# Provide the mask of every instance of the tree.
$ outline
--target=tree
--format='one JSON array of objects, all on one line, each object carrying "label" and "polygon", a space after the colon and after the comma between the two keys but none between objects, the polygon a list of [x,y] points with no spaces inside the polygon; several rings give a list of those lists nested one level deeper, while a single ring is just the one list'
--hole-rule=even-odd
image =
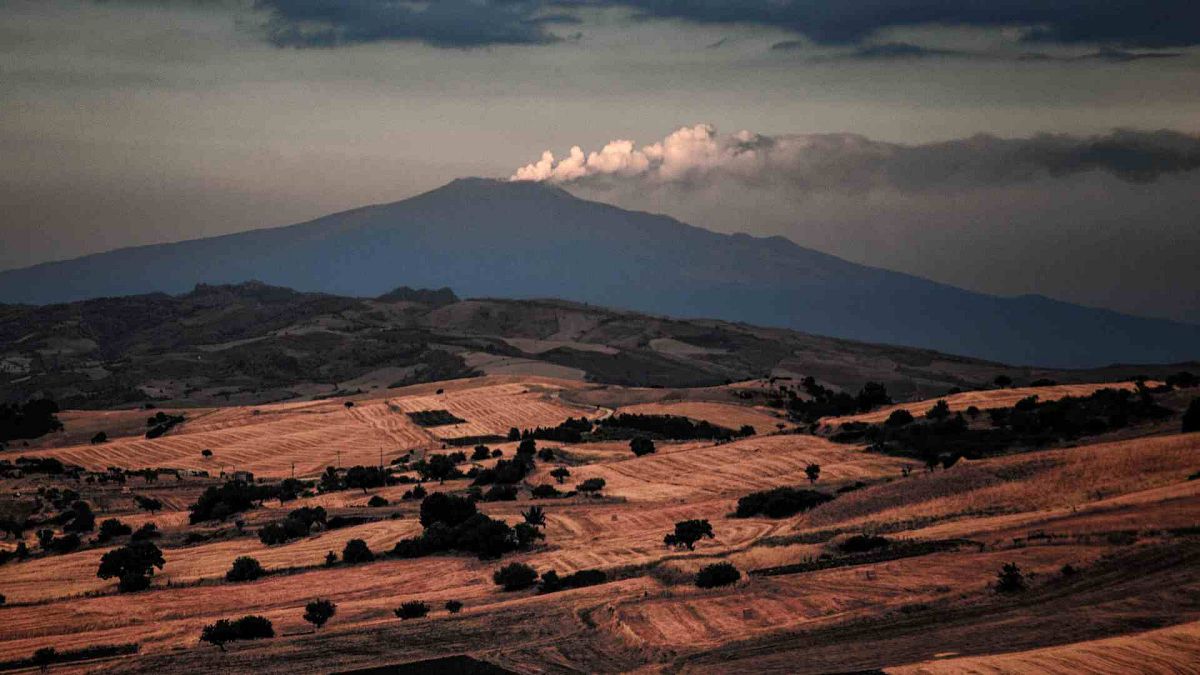
[{"label": "tree", "polygon": [[664,536],[664,545],[676,547],[683,546],[690,550],[694,550],[694,544],[703,538],[714,538],[713,528],[707,519],[693,519],[675,523],[675,531]]},{"label": "tree", "polygon": [[1186,433],[1189,432],[1200,431],[1200,397],[1192,399],[1182,418],[1182,431]]},{"label": "tree", "polygon": [[741,574],[733,564],[726,562],[704,566],[695,576],[695,585],[700,588],[712,588],[734,584],[741,578]]},{"label": "tree", "polygon": [[413,600],[402,603],[401,606],[393,610],[394,614],[402,620],[405,620],[424,617],[430,612],[430,607],[422,601]]},{"label": "tree", "polygon": [[737,434],[744,437],[748,437],[756,435],[756,430],[753,426],[746,424],[748,425],[742,425]]},{"label": "tree", "polygon": [[474,447],[471,459],[474,461],[482,461],[488,459],[491,455],[491,450],[485,445],[478,445]]},{"label": "tree", "polygon": [[161,501],[157,499],[140,495],[136,495],[134,498],[135,504],[142,509],[149,512],[154,513],[162,509],[163,506]]},{"label": "tree", "polygon": [[810,463],[805,468],[805,473],[810,482],[811,483],[815,483],[818,479],[821,472],[820,464]]},{"label": "tree", "polygon": [[119,579],[118,588],[119,592],[130,592],[142,590],[148,587],[155,568],[162,569],[165,563],[161,550],[151,541],[137,541],[105,553],[101,559],[97,573],[98,577],[106,580],[115,577]]},{"label": "tree", "polygon": [[544,508],[533,504],[529,509],[522,513],[523,518],[525,523],[538,528],[544,528],[546,523]]},{"label": "tree", "polygon": [[91,439],[91,444],[94,445],[102,444],[108,441],[107,432],[101,431],[95,434]]},{"label": "tree", "polygon": [[311,602],[307,603],[303,617],[305,621],[313,624],[318,631],[330,618],[336,614],[336,604],[329,600],[318,599]]},{"label": "tree", "polygon": [[44,672],[48,670],[49,666],[58,660],[59,656],[55,648],[49,647],[44,647],[35,651],[32,657],[33,663],[38,666],[40,670]]},{"label": "tree", "polygon": [[345,546],[342,555],[342,560],[348,564],[356,564],[370,562],[374,561],[375,556],[364,540],[360,539],[350,539]]},{"label": "tree", "polygon": [[935,421],[941,421],[949,418],[951,413],[948,403],[943,399],[936,402],[934,406],[929,409],[925,414],[925,418]]},{"label": "tree", "polygon": [[1013,380],[1009,376],[1002,374],[995,376],[993,381],[996,386],[1001,388],[1005,388],[1010,386],[1013,384]]},{"label": "tree", "polygon": [[593,495],[600,492],[606,486],[606,481],[602,478],[590,478],[583,481],[576,486],[577,491]]},{"label": "tree", "polygon": [[532,567],[523,563],[514,562],[496,570],[493,575],[493,580],[496,585],[502,586],[504,591],[509,592],[517,591],[533,586],[539,575]]},{"label": "tree", "polygon": [[336,553],[331,550],[327,552],[324,561],[324,567],[333,567],[338,561],[338,557]]},{"label": "tree", "polygon": [[200,452],[203,458],[208,459],[213,456],[213,451],[210,449],[204,449]]},{"label": "tree", "polygon": [[377,467],[365,467],[360,465],[356,465],[348,470],[345,477],[345,483],[348,488],[361,488],[366,495],[368,488],[379,487],[384,485],[385,481],[385,477],[382,471]]},{"label": "tree", "polygon": [[1026,578],[1019,566],[1014,563],[1006,563],[1002,567],[997,576],[997,581],[995,586],[995,590],[1000,593],[1017,593],[1026,590]]},{"label": "tree", "polygon": [[237,636],[232,624],[228,619],[221,619],[214,623],[204,626],[202,630],[200,640],[204,642],[208,642],[218,647],[222,652],[226,651],[224,645],[229,642],[236,640]]},{"label": "tree", "polygon": [[885,422],[885,426],[895,428],[906,426],[914,421],[913,415],[907,409],[897,409],[891,413]]},{"label": "tree", "polygon": [[519,456],[522,455],[528,455],[532,457],[537,452],[536,441],[532,438],[524,438],[519,444],[515,453]]},{"label": "tree", "polygon": [[649,438],[642,436],[634,437],[630,442],[630,447],[635,456],[643,456],[655,452],[655,446],[653,441]]},{"label": "tree", "polygon": [[230,569],[225,576],[226,580],[232,582],[252,581],[261,577],[265,574],[265,570],[255,558],[247,556],[240,556],[234,560]]},{"label": "tree", "polygon": [[87,502],[80,500],[76,500],[72,505],[69,512],[65,515],[68,519],[63,526],[63,532],[91,532],[95,527],[95,517],[90,506]]},{"label": "tree", "polygon": [[556,479],[559,484],[563,484],[566,478],[568,478],[571,474],[569,470],[565,467],[560,466],[551,471],[550,475]]},{"label": "tree", "polygon": [[445,603],[445,607],[448,612],[452,614],[456,614],[460,612],[463,607],[463,602],[456,600],[450,600]]}]

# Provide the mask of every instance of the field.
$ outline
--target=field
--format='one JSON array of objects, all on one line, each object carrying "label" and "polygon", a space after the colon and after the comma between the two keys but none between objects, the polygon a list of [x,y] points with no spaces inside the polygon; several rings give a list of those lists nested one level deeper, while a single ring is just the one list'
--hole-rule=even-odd
[{"label": "field", "polygon": [[[210,472],[112,483],[33,473],[5,478],[0,507],[37,498],[47,515],[57,513],[45,488],[76,489],[102,520],[115,517],[134,527],[156,522],[165,563],[147,590],[127,595],[95,574],[101,557],[127,541],[91,542],[69,553],[44,553],[32,530],[23,536],[32,556],[0,566],[0,662],[26,658],[39,649],[71,650],[136,642],[137,654],[55,664],[53,672],[336,672],[465,654],[514,672],[773,672],[822,673],[877,669],[895,673],[1126,672],[1195,672],[1200,659],[1200,484],[1200,437],[1154,426],[1129,429],[1122,438],[1098,438],[927,470],[910,461],[801,432],[785,419],[733,394],[765,383],[672,392],[674,399],[645,400],[649,393],[524,374],[457,380],[324,400],[182,410],[187,421],[158,439],[144,439],[146,411],[67,411],[60,416],[67,428],[0,456],[53,457],[95,472],[156,467]],[[409,452],[424,458],[457,437],[506,435],[510,427],[554,426],[569,417],[599,418],[617,412],[681,415],[733,428],[751,424],[758,434],[726,442],[661,440],[655,453],[636,458],[625,441],[536,444],[555,456],[537,460],[514,501],[479,501],[480,512],[514,526],[532,504],[545,509],[544,540],[493,561],[447,551],[417,558],[383,556],[399,541],[421,534],[419,499],[406,499],[417,474],[401,464],[391,485],[319,492],[285,502],[270,498],[235,517],[189,525],[187,507],[225,471],[252,471],[257,479],[318,478],[328,467],[375,466]],[[491,573],[509,562],[524,562],[541,573],[603,570],[606,583],[558,592],[501,591]],[[834,498],[814,508],[784,517],[734,517],[740,497],[778,487],[818,490]],[[268,547],[256,532],[304,505],[356,520]],[[249,614],[269,618],[277,637],[215,646],[199,641],[204,625]],[[952,408],[1010,406],[1031,392],[1013,388],[947,396]],[[680,521],[707,519],[715,535],[688,548],[664,546],[663,538]],[[742,574],[734,585],[702,590],[692,583],[697,570],[714,562],[731,562]],[[255,581],[230,583],[223,576],[239,556],[255,557],[269,574]],[[336,602],[337,614],[319,631],[302,619],[305,604],[319,597]],[[358,538],[380,557],[360,564],[324,561]],[[1026,590],[1006,595],[994,589],[1004,564],[1019,564]],[[887,538],[883,553],[848,554],[844,546],[860,533]],[[464,423],[418,427],[406,413],[446,410]],[[432,610],[424,619],[399,620],[392,611],[407,600],[424,600]],[[430,492],[467,493],[470,477],[424,482]],[[1032,389],[1043,398],[1085,394],[1105,384]],[[564,495],[535,501],[529,488],[554,484]],[[160,499],[162,511],[147,514],[134,503],[137,496]],[[604,479],[597,496],[572,490],[587,479]],[[510,460],[517,442],[488,443]],[[103,429],[112,440],[93,446],[87,439]],[[492,468],[491,456],[459,467]],[[890,408],[854,418],[885,420]],[[460,614],[442,608],[450,599],[464,603]],[[929,400],[904,405],[917,413],[933,405]],[[17,541],[7,535],[0,546],[11,552]],[[551,472],[570,470],[561,484]],[[820,465],[815,481],[804,470]]]}]

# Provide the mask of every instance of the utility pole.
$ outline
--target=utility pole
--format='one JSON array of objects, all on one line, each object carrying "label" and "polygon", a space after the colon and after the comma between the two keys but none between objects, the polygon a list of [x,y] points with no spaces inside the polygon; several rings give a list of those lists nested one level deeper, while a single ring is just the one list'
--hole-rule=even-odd
[{"label": "utility pole", "polygon": [[293,480],[295,477],[295,461],[291,462],[291,476]]},{"label": "utility pole", "polygon": [[337,461],[336,465],[339,470],[340,470],[341,466],[340,458],[341,454],[341,450],[337,450]]}]

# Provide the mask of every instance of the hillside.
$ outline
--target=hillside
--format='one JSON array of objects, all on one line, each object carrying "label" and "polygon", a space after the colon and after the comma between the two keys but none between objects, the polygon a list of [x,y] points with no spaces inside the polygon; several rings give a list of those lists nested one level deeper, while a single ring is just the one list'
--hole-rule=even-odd
[{"label": "hillside", "polygon": [[[715,386],[766,377],[813,377],[828,386],[854,393],[868,381],[882,382],[898,401],[933,396],[953,388],[978,389],[1003,373],[1021,385],[1047,378],[1062,382],[1108,381],[1142,375],[1161,378],[1179,367],[1132,367],[1085,371],[1056,371],[1015,367],[917,349],[868,344],[712,320],[677,320],[562,301],[459,299],[451,292],[396,291],[372,300],[292,291],[255,282],[233,286],[200,286],[178,297],[161,294],[100,299],[50,306],[0,306],[0,400],[20,401],[46,394],[68,407],[103,408],[151,403],[163,406],[209,406],[318,398],[381,391],[394,386],[482,375],[533,375],[629,386],[666,388],[642,390],[638,397],[643,403],[672,396],[670,388]],[[604,391],[592,390],[587,395],[603,405]]]},{"label": "hillside", "polygon": [[401,202],[365,207],[292,226],[184,242],[126,249],[0,273],[0,303],[46,303],[153,292],[184,293],[200,283],[227,284],[257,279],[280,287],[372,298],[400,285],[430,288],[451,287],[463,295],[508,298],[552,297],[680,317],[709,317],[863,341],[919,347],[1004,362],[1059,367],[1093,367],[1116,363],[1159,363],[1199,358],[1200,326],[1132,317],[1031,296],[1005,298],[976,293],[885,270],[866,267],[796,245],[786,239],[717,234],[662,216],[634,212],[580,199],[548,185],[465,179]]},{"label": "hillside", "polygon": [[[1,542],[0,668],[56,664],[52,672],[176,673],[443,672],[455,663],[491,673],[646,672],[1045,672],[1175,672],[1200,658],[1200,543],[1195,526],[1200,514],[1200,433],[1179,433],[1180,411],[1198,390],[1163,387],[1151,394],[1166,416],[1117,422],[1119,429],[924,469],[913,458],[797,432],[778,411],[752,402],[775,389],[768,382],[676,391],[677,400],[635,404],[646,390],[512,374],[432,383],[339,399],[184,410],[185,421],[160,438],[145,439],[145,411],[65,411],[62,430],[0,455],[0,515],[11,532]],[[424,480],[421,490],[475,498],[476,517],[509,532],[532,516],[541,537],[491,557],[460,550],[416,550],[443,523],[422,524],[435,510],[414,493],[433,460],[457,449],[456,440],[557,424],[567,417],[590,419],[593,431],[576,442],[538,441],[510,495],[502,495],[494,470],[521,457],[518,442],[500,439],[454,464],[457,473]],[[678,414],[731,429],[750,423],[757,433],[728,440],[655,438],[655,452],[635,457],[628,443],[593,436],[626,414]],[[147,523],[163,560],[145,590],[122,592],[117,579],[96,576],[104,556],[128,546]],[[206,625],[248,615],[271,621],[273,637],[216,644],[200,641]],[[754,493],[780,487],[818,491],[823,501],[797,512],[745,511]],[[202,511],[203,494],[232,485],[263,491],[230,514]],[[517,561],[539,573],[538,584],[505,591],[492,576]],[[735,583],[700,589],[696,573],[715,563],[729,563],[741,574]],[[705,520],[713,531],[688,547],[663,540],[688,520]],[[1086,396],[1111,384],[1039,387],[1044,402]],[[336,612],[322,628],[305,621],[306,605],[318,598],[335,602]],[[267,541],[271,528],[299,516],[318,519],[282,541]],[[243,580],[226,576],[240,556],[258,560],[263,575]],[[1007,409],[1006,391],[953,400]],[[443,411],[459,422],[423,427],[421,412]],[[350,478],[383,464],[379,482],[358,485]],[[428,613],[401,618],[396,612],[409,602],[423,603]],[[1015,586],[998,588],[999,572],[1015,563]],[[225,481],[235,470],[254,472],[254,485]],[[350,557],[356,540],[374,559]],[[581,402],[599,390],[609,406]],[[98,429],[109,432],[106,443],[85,440]]]}]

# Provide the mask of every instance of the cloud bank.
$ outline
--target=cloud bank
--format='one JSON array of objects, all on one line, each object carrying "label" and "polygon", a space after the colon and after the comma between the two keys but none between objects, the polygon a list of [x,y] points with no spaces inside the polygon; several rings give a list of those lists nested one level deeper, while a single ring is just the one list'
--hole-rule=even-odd
[{"label": "cloud bank", "polygon": [[705,186],[725,182],[755,185],[784,185],[807,191],[859,192],[875,189],[914,191],[1007,185],[1098,170],[1130,183],[1150,183],[1163,175],[1200,170],[1200,137],[1178,132],[1118,130],[1104,136],[1042,135],[1019,139],[1004,139],[987,135],[919,145],[907,145],[878,141],[854,134],[800,134],[769,136],[745,131],[721,136],[712,125],[702,124],[678,129],[660,141],[639,148],[631,140],[614,140],[595,152],[586,153],[577,145],[560,160],[550,151],[543,152],[539,160],[515,170],[511,180],[565,182],[635,181],[655,185]]}]

